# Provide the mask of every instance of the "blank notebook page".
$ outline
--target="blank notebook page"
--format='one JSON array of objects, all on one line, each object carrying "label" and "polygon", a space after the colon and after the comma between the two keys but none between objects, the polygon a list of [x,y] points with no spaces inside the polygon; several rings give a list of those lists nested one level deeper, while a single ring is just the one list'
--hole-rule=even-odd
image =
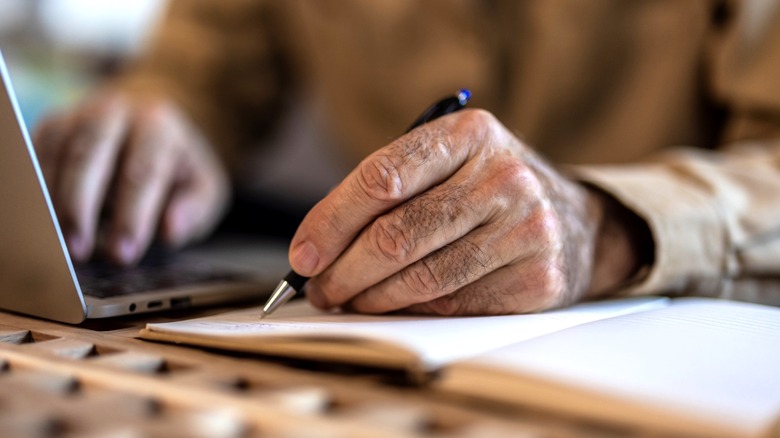
[{"label": "blank notebook page", "polygon": [[671,306],[663,309],[602,320],[504,348],[480,357],[478,363],[568,383],[577,387],[679,410],[722,424],[734,425],[738,429],[763,429],[775,420],[780,412],[780,309],[730,302],[688,298],[673,300]]}]

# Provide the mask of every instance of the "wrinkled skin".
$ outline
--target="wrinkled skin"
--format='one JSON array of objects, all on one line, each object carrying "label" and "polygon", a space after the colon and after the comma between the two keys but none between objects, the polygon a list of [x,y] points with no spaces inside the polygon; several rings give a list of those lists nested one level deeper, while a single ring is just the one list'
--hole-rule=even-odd
[{"label": "wrinkled skin", "polygon": [[300,274],[313,277],[305,288],[311,302],[321,308],[340,306],[359,312],[381,313],[399,310],[447,315],[464,314],[496,314],[532,312],[570,304],[589,296],[596,296],[623,281],[636,270],[629,233],[614,216],[615,206],[604,196],[562,176],[542,160],[489,113],[481,110],[465,110],[423,125],[366,158],[336,189],[316,205],[302,222],[291,244],[290,258],[293,269]]}]

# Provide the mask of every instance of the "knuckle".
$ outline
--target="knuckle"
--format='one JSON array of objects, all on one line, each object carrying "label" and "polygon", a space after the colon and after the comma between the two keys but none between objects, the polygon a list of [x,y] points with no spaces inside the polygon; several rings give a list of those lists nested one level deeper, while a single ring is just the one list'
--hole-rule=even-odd
[{"label": "knuckle", "polygon": [[425,126],[424,128],[416,129],[413,134],[400,137],[389,146],[389,150],[393,152],[394,156],[398,157],[401,163],[411,165],[419,165],[433,159],[436,160],[447,161],[453,159],[453,152],[459,147],[458,142],[454,140],[451,130],[438,124],[433,123]]},{"label": "knuckle", "polygon": [[181,146],[177,144],[187,137],[187,132],[183,118],[177,111],[176,107],[169,101],[163,98],[157,97],[152,97],[140,104],[136,110],[136,131],[140,136],[140,140],[147,143],[156,143],[167,148]]},{"label": "knuckle", "polygon": [[531,206],[538,205],[544,198],[543,187],[532,169],[519,159],[513,158],[497,158],[491,165],[490,174],[480,186],[479,190],[485,193],[498,211],[503,213],[508,211],[518,213],[529,210]]},{"label": "knuckle", "polygon": [[502,264],[499,256],[490,247],[484,248],[480,245],[473,242],[464,242],[460,246],[459,250],[455,251],[456,259],[462,267],[459,275],[453,276],[451,281],[456,287],[460,287],[469,283],[494,269]]},{"label": "knuckle", "polygon": [[102,128],[102,120],[98,119],[89,119],[91,120],[83,121],[78,127],[78,129],[71,146],[74,150],[74,153],[88,153],[97,147],[101,138],[104,134],[104,130]]},{"label": "knuckle", "polygon": [[92,139],[83,136],[75,139],[68,146],[64,153],[66,157],[67,163],[66,165],[71,167],[74,169],[82,169],[90,166],[92,162],[96,157],[96,142]]},{"label": "knuckle", "polygon": [[567,283],[566,277],[563,272],[556,263],[547,263],[544,268],[540,270],[540,283],[541,289],[545,292],[545,296],[553,297],[557,297],[566,289]]},{"label": "knuckle", "polygon": [[442,282],[428,260],[424,259],[411,266],[401,272],[401,279],[403,283],[409,290],[426,299],[433,299],[441,296],[443,291]]},{"label": "knuckle", "polygon": [[490,111],[478,108],[461,111],[458,121],[458,129],[464,131],[471,133],[471,137],[478,138],[481,144],[485,145],[494,143],[494,140],[501,140],[505,139],[507,132],[503,125]]},{"label": "knuckle", "polygon": [[378,258],[405,265],[415,250],[416,244],[416,240],[411,229],[405,225],[400,215],[391,213],[377,219],[369,228],[367,233],[367,237],[369,241],[369,248],[376,249]]},{"label": "knuckle", "polygon": [[496,166],[494,177],[501,191],[513,193],[519,192],[526,196],[535,197],[540,197],[542,190],[541,183],[533,169],[520,159],[512,158],[501,160]]},{"label": "knuckle", "polygon": [[358,175],[358,182],[360,189],[370,198],[382,202],[392,203],[403,199],[404,195],[404,183],[400,169],[401,163],[395,158],[388,154],[377,154],[360,164]]},{"label": "knuckle", "polygon": [[566,293],[567,287],[567,279],[565,274],[558,264],[551,260],[540,260],[535,266],[529,267],[526,272],[523,288],[527,296],[527,301],[529,308],[523,310],[527,311],[537,311],[552,308],[558,306],[561,302]]},{"label": "knuckle", "polygon": [[160,160],[144,159],[136,157],[136,158],[128,161],[125,166],[122,176],[122,183],[132,188],[145,186],[163,177],[163,166]]},{"label": "knuckle", "polygon": [[173,117],[173,110],[170,103],[161,98],[154,98],[144,103],[142,112],[147,122],[156,125],[164,125]]},{"label": "knuckle", "polygon": [[552,207],[545,203],[541,203],[541,205],[532,212],[527,219],[525,225],[526,232],[540,241],[544,242],[546,248],[553,250],[559,249],[559,237],[561,233],[561,229],[560,222]]},{"label": "knuckle", "polygon": [[127,110],[127,105],[124,99],[121,95],[114,93],[107,93],[93,98],[86,101],[78,108],[76,116],[82,125],[90,125],[97,127],[105,124],[105,121],[122,114]]},{"label": "knuckle", "polygon": [[460,122],[467,126],[472,126],[481,127],[492,126],[498,123],[498,121],[492,113],[484,109],[479,108],[475,108],[462,111],[461,112]]}]

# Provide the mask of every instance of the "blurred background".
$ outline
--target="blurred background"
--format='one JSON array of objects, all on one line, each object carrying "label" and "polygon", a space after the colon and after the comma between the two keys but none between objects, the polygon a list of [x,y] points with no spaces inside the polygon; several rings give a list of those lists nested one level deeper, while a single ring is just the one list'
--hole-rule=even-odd
[{"label": "blurred background", "polygon": [[162,0],[1,0],[0,5],[0,46],[5,58],[27,126],[33,128],[42,115],[51,110],[79,100],[90,86],[115,70],[140,51],[164,10],[166,2]]}]

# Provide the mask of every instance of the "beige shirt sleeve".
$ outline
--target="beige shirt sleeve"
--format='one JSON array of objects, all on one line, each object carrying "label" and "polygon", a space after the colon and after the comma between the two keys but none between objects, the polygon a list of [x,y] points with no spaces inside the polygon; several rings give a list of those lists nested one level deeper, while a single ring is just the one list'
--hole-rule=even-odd
[{"label": "beige shirt sleeve", "polygon": [[655,244],[655,261],[642,278],[621,292],[628,294],[664,293],[706,295],[780,305],[780,73],[780,9],[777,2],[754,2],[740,11],[736,25],[713,41],[710,65],[712,92],[726,107],[726,128],[721,147],[714,151],[680,147],[672,149],[643,164],[612,166],[581,166],[576,171],[580,178],[604,189],[648,222]]}]

